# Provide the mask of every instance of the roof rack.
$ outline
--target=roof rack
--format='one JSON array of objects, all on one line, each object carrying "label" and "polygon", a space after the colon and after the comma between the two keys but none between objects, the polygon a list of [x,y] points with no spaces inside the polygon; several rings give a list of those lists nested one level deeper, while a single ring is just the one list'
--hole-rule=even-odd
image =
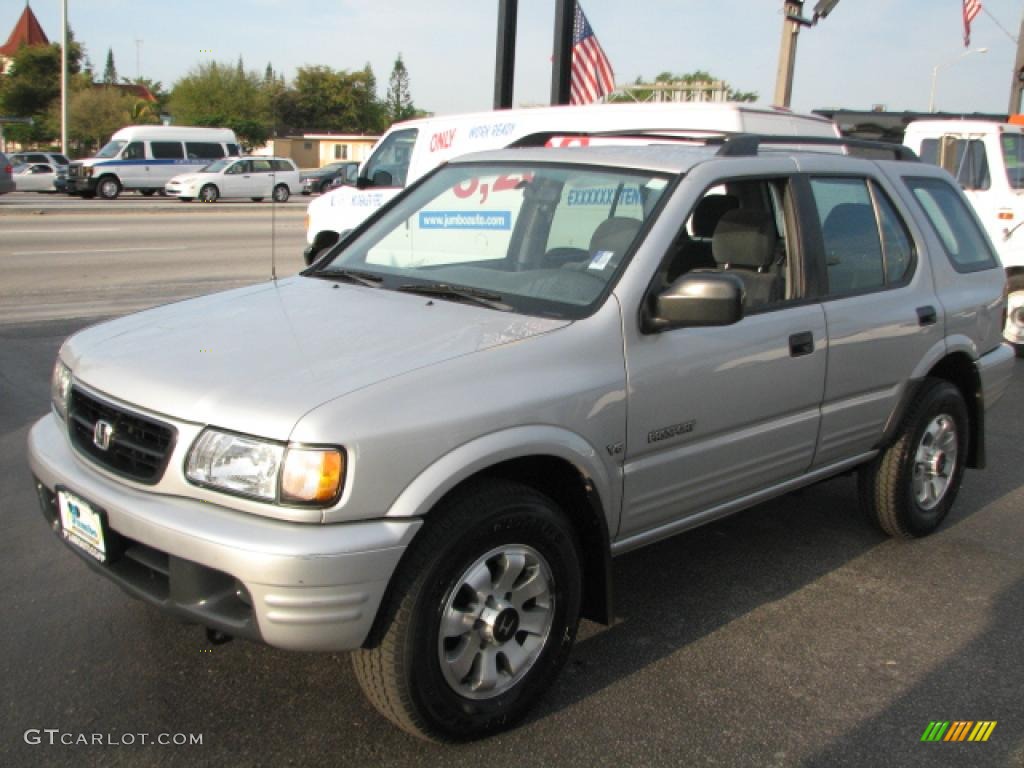
[{"label": "roof rack", "polygon": [[859,149],[892,154],[894,159],[902,161],[918,161],[919,159],[912,149],[900,144],[851,138],[816,136],[787,136],[744,133],[727,136],[717,154],[721,156],[736,157],[757,155],[761,144],[782,145],[808,145],[837,146],[849,149]]}]

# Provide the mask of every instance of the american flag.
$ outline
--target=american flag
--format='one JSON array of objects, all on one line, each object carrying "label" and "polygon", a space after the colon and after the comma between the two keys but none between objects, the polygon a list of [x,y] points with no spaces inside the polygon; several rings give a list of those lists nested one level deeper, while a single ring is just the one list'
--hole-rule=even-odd
[{"label": "american flag", "polygon": [[982,9],[982,3],[978,0],[963,0],[964,43],[966,48],[970,46],[970,25],[972,20],[979,14]]},{"label": "american flag", "polygon": [[614,74],[610,63],[586,18],[578,1],[575,5],[575,13],[573,33],[573,48],[571,68],[571,83],[570,104],[585,104],[593,102],[611,93],[615,89]]}]

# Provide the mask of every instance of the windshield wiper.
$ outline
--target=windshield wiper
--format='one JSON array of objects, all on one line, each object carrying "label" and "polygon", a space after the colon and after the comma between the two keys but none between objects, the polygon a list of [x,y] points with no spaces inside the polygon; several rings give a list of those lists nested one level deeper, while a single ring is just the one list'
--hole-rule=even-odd
[{"label": "windshield wiper", "polygon": [[369,273],[346,269],[333,269],[314,272],[312,276],[333,280],[337,280],[354,283],[367,287],[379,287],[383,279],[382,277]]},{"label": "windshield wiper", "polygon": [[462,301],[476,304],[500,311],[507,311],[512,310],[510,306],[502,302],[502,296],[497,294],[468,287],[452,285],[440,282],[432,283],[405,284],[398,286],[396,290],[406,292],[414,293],[457,301]]}]

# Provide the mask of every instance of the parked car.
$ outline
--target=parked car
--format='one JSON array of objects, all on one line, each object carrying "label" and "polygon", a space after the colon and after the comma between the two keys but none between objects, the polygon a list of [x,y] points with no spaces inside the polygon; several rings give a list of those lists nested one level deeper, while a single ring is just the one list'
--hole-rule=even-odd
[{"label": "parked car", "polygon": [[303,273],[283,280],[169,305],[81,330],[63,344],[53,369],[52,410],[29,431],[28,452],[45,521],[93,571],[162,610],[207,627],[217,640],[229,634],[292,650],[351,651],[355,675],[374,707],[400,727],[423,738],[460,740],[493,734],[520,720],[565,664],[581,617],[611,621],[611,558],[843,472],[857,471],[862,510],[890,536],[919,538],[936,530],[950,512],[966,468],[984,467],[986,413],[1009,386],[1015,355],[1001,339],[1005,278],[992,246],[953,177],[896,146],[900,159],[870,159],[796,149],[781,138],[741,135],[718,145],[505,149],[452,159],[403,192]]},{"label": "parked car", "polygon": [[210,203],[222,198],[248,198],[258,202],[269,196],[278,203],[287,201],[290,195],[300,189],[299,172],[293,161],[287,158],[247,158],[227,158],[214,162],[197,172],[176,176],[169,180],[165,187],[166,194],[186,202],[195,199]]},{"label": "parked car", "polygon": [[302,194],[307,195],[326,192],[330,188],[347,184],[355,184],[358,173],[359,163],[352,161],[342,161],[329,164],[315,170],[301,171]]},{"label": "parked car", "polygon": [[15,191],[16,188],[13,177],[13,165],[5,154],[0,153],[0,194],[4,194]]},{"label": "parked car", "polygon": [[66,156],[60,153],[32,151],[24,151],[11,154],[10,159],[14,165],[27,164],[46,163],[66,169],[70,162]]},{"label": "parked car", "polygon": [[57,191],[55,183],[58,175],[56,166],[49,163],[26,163],[14,166],[13,175],[17,191],[53,193]]}]

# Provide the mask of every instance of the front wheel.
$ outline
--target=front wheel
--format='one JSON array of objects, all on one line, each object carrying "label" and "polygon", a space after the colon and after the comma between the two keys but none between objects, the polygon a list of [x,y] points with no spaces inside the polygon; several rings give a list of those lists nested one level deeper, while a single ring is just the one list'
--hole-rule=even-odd
[{"label": "front wheel", "polygon": [[960,486],[967,456],[969,419],[963,396],[955,386],[945,380],[927,379],[922,385],[915,402],[904,418],[895,442],[859,473],[859,491],[861,504],[867,514],[889,535],[903,538],[922,537],[937,529],[949,512]]},{"label": "front wheel", "polygon": [[219,197],[219,192],[216,186],[212,184],[207,184],[200,189],[199,196],[200,201],[207,203],[214,203]]},{"label": "front wheel", "polygon": [[273,199],[275,202],[282,203],[287,202],[290,196],[290,191],[287,185],[283,184],[278,184],[273,190]]},{"label": "front wheel", "polygon": [[110,176],[106,176],[101,178],[97,184],[96,190],[98,195],[102,198],[108,200],[116,199],[119,195],[122,187],[116,177]]},{"label": "front wheel", "polygon": [[525,485],[497,480],[471,487],[445,501],[430,517],[403,561],[379,620],[384,622],[381,637],[371,637],[370,646],[352,654],[356,677],[372,704],[396,725],[418,737],[435,740],[466,740],[486,736],[511,727],[534,704],[564,664],[576,636],[581,596],[581,565],[577,539],[571,525],[552,500]]},{"label": "front wheel", "polygon": [[1007,319],[1004,331],[1004,337],[1013,347],[1018,357],[1024,357],[1024,274],[1016,274],[1008,279],[1008,294]]}]

